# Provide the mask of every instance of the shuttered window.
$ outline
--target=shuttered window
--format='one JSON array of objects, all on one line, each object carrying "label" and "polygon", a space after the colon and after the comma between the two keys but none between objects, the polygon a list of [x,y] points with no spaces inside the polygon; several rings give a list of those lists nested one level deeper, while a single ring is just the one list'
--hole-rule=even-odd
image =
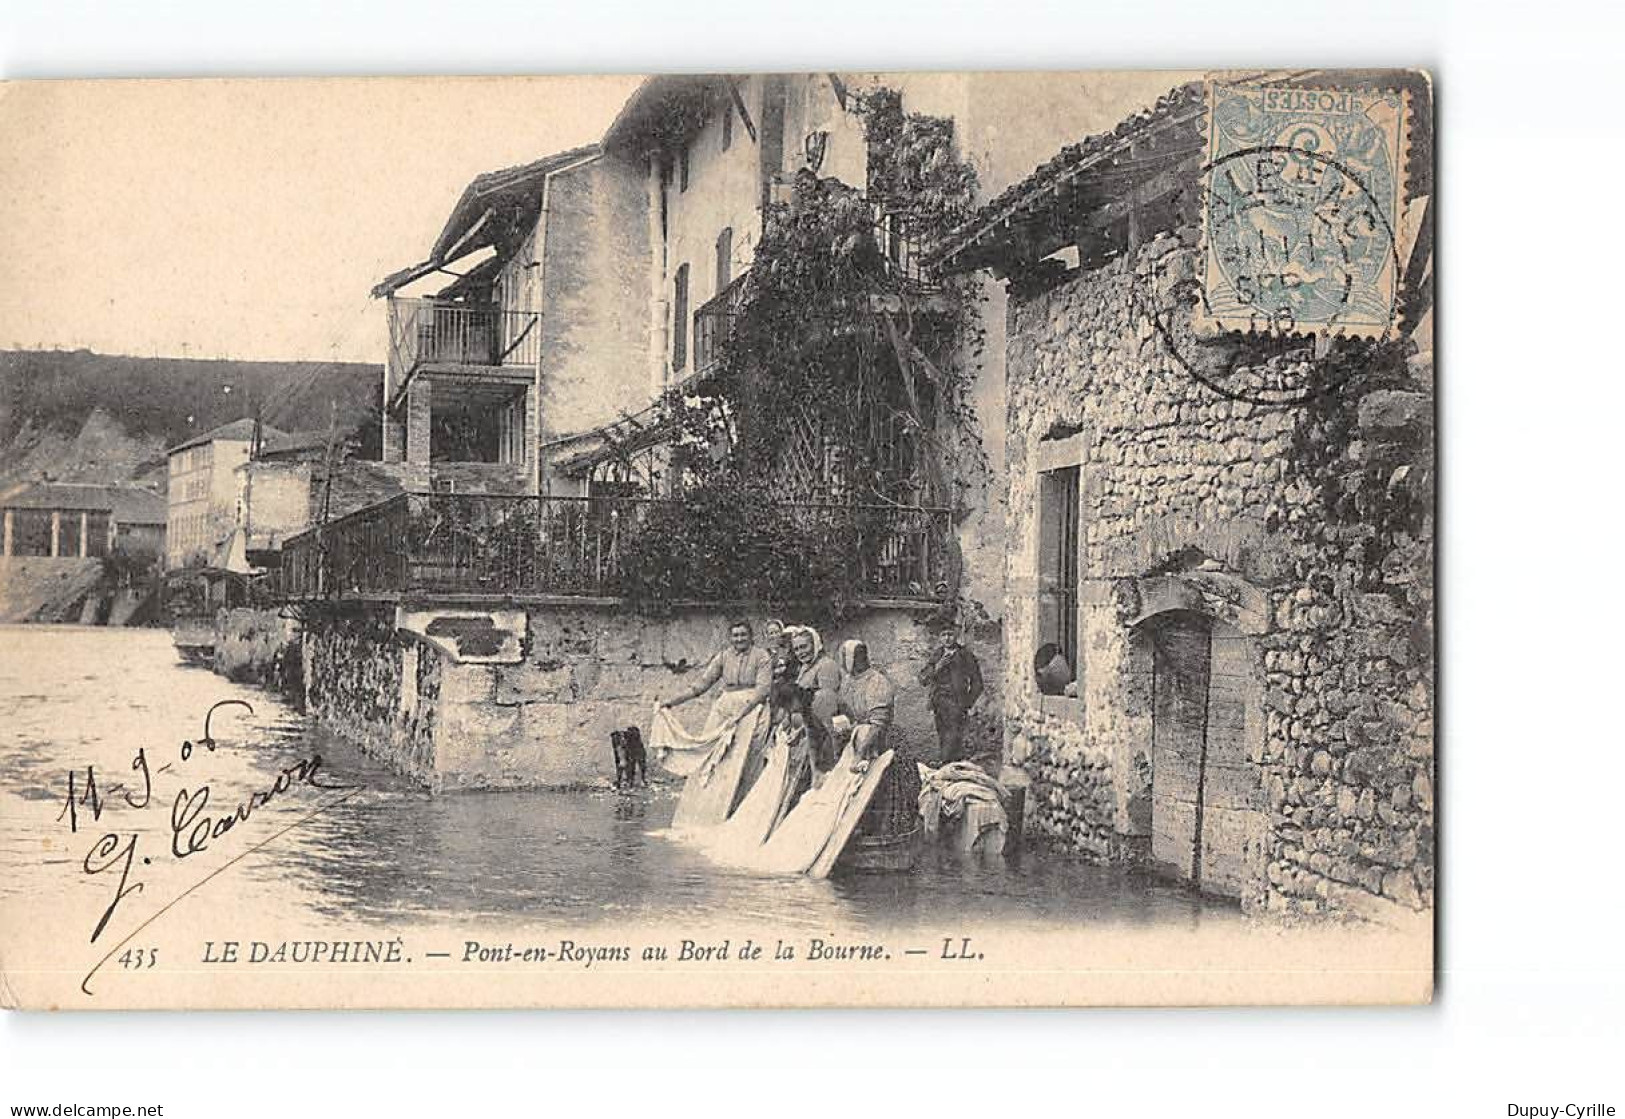
[{"label": "shuttered window", "polygon": [[716,247],[715,292],[720,294],[731,281],[732,228],[724,228],[717,238]]},{"label": "shuttered window", "polygon": [[673,331],[672,370],[674,376],[681,374],[686,367],[688,358],[689,300],[689,266],[685,263],[678,268],[674,280],[673,303]]}]

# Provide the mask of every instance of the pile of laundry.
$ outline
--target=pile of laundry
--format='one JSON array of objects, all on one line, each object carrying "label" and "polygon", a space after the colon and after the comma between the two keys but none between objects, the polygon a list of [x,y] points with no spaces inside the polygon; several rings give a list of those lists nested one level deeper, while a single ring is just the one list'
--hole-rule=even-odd
[{"label": "pile of laundry", "polygon": [[960,850],[999,854],[1003,852],[1009,827],[1007,805],[1011,792],[978,766],[969,762],[957,761],[934,770],[922,764],[919,768],[922,785],[919,801],[921,818],[926,836],[932,840],[943,834]]}]

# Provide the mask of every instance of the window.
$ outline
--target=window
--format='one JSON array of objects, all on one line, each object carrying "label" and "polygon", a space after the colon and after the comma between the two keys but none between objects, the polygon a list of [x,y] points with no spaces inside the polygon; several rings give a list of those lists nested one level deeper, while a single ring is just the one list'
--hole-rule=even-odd
[{"label": "window", "polygon": [[[1079,466],[1073,465],[1039,473],[1038,629],[1035,667],[1041,691],[1050,694],[1063,694],[1066,685],[1077,679],[1079,666],[1077,621],[1079,541]],[[1063,672],[1057,656],[1063,659],[1068,670]]]},{"label": "window", "polygon": [[101,557],[107,555],[110,514],[105,512],[90,512],[87,517],[86,530],[86,555],[93,557]]},{"label": "window", "polygon": [[12,554],[18,556],[51,556],[52,527],[51,529],[51,511],[38,509],[14,509],[13,514],[13,529]]},{"label": "window", "polygon": [[722,137],[721,146],[724,151],[728,150],[731,146],[733,138],[733,121],[734,113],[732,103],[725,99],[723,103],[722,128]]},{"label": "window", "polygon": [[660,228],[662,243],[666,241],[669,235],[669,198],[673,177],[673,164],[669,154],[663,154],[660,159],[659,172],[659,188],[658,192]]},{"label": "window", "polygon": [[681,373],[687,365],[689,306],[689,266],[685,263],[678,268],[675,275],[673,301],[673,332],[672,371],[674,376]]},{"label": "window", "polygon": [[1039,443],[1037,487],[1037,567],[1036,571],[1037,615],[1034,655],[1035,681],[1039,692],[1047,696],[1076,696],[1084,673],[1079,628],[1080,568],[1082,541],[1082,466],[1086,457],[1086,434],[1078,425],[1058,425]]},{"label": "window", "polygon": [[430,431],[430,462],[519,463],[525,462],[526,390],[516,387],[503,399],[492,394],[451,398],[437,393],[431,400]]},{"label": "window", "polygon": [[680,150],[678,161],[678,177],[679,193],[686,192],[689,186],[690,172],[690,163],[689,150],[686,145]]},{"label": "window", "polygon": [[82,525],[80,512],[76,510],[66,510],[61,512],[59,521],[58,545],[56,554],[60,556],[75,557],[80,556],[82,536],[81,531]]},{"label": "window", "polygon": [[716,244],[716,270],[715,291],[719,294],[731,283],[732,228],[724,228],[718,236]]}]

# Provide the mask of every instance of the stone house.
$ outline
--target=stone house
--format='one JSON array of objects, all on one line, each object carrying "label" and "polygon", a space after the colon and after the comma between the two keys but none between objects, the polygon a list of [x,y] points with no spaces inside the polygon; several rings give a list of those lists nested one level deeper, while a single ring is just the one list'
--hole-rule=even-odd
[{"label": "stone house", "polygon": [[347,458],[345,440],[322,430],[268,435],[257,455],[235,467],[237,491],[235,534],[227,553],[236,557],[242,569],[274,570],[279,567],[281,546],[290,538],[324,520],[335,519],[402,493],[402,466]]},{"label": "stone house", "polygon": [[[425,261],[386,279],[375,291],[391,300],[391,353],[386,375],[385,466],[402,468],[403,495],[294,536],[283,551],[283,589],[304,615],[310,705],[434,788],[579,783],[607,773],[606,731],[646,718],[651,701],[724,641],[729,603],[688,603],[677,618],[630,617],[614,587],[618,549],[653,508],[674,501],[666,394],[703,381],[726,345],[732,297],[750,266],[768,209],[787,173],[816,164],[820,175],[863,184],[865,140],[838,75],[652,78],[629,101],[599,144],[474,180]],[[853,624],[904,688],[904,734],[928,735],[931,721],[913,671],[932,640],[921,622],[941,606],[923,556],[947,530],[948,510],[904,507],[875,515],[902,525],[869,594],[869,616]],[[454,268],[461,274],[429,299],[408,299],[408,286]]]},{"label": "stone house", "polygon": [[[532,496],[553,489],[542,450],[556,438],[614,419],[617,402],[646,391],[646,328],[642,300],[650,255],[641,170],[593,144],[476,177],[463,192],[425,260],[386,277],[372,292],[388,299],[389,352],[384,374],[383,459],[400,466],[404,488],[415,491]],[[407,295],[435,278],[441,283],[430,296]]]},{"label": "stone house", "polygon": [[[715,369],[771,204],[788,198],[796,172],[805,170],[860,191],[867,187],[871,154],[861,109],[863,95],[884,88],[897,91],[904,109],[950,121],[956,155],[974,169],[981,191],[998,192],[1026,175],[1034,159],[1089,128],[1107,123],[1095,83],[1051,74],[843,72],[739,75],[664,75],[649,79],[634,93],[605,134],[601,146],[645,167],[650,253],[648,284],[648,386],[626,403],[627,416],[600,432],[584,431],[560,439],[555,451],[560,476],[579,478],[582,493],[593,481],[644,486],[668,464],[659,448],[670,436],[658,399],[672,387],[694,392]],[[1002,609],[1004,570],[1005,287],[989,278],[979,287],[980,351],[953,355],[971,370],[967,394],[976,419],[957,434],[966,453],[947,455],[956,474],[953,527],[962,596],[995,623]],[[1125,82],[1126,95],[1161,92],[1148,74]],[[973,443],[985,460],[982,470],[965,469]]]},{"label": "stone house", "polygon": [[[1404,89],[1412,110],[1407,193],[1394,213],[1395,328],[1381,339],[1215,331],[1200,324],[1208,86],[1183,85],[1113,130],[1084,138],[986,205],[940,256],[943,269],[987,269],[1006,281],[1008,552],[1003,632],[1008,761],[1030,777],[1029,824],[1059,844],[1098,859],[1142,864],[1255,910],[1338,909],[1389,920],[1433,903],[1432,431],[1431,240],[1429,225],[1428,88],[1418,80]],[[1304,391],[1270,394],[1245,388],[1284,369]],[[1298,76],[1298,86],[1344,85],[1346,74]]]},{"label": "stone house", "polygon": [[[638,617],[617,594],[617,553],[652,508],[672,503],[669,396],[698,393],[725,357],[743,279],[754,265],[770,213],[806,177],[852,191],[867,183],[870,147],[855,106],[884,85],[953,120],[953,137],[987,183],[1003,183],[1022,146],[999,131],[1024,88],[1008,75],[801,75],[654,77],[635,93],[598,145],[475,180],[427,260],[379,285],[394,301],[385,458],[405,463],[408,493],[301,534],[283,552],[284,591],[304,616],[311,706],[435,789],[591,782],[607,773],[606,731],[644,718],[650,701],[719,644],[734,604],[685,602],[673,617]],[[1172,287],[1196,237],[1174,188],[1200,174],[1194,147],[1170,146],[1159,120],[1198,138],[1189,106],[1175,98],[1145,123],[1151,158],[1089,180],[1100,201],[1080,216],[1049,176],[1097,164],[1103,140],[1064,151],[1046,172],[1003,191],[939,260],[957,274],[992,264],[1013,282],[983,284],[987,350],[971,384],[990,470],[957,509],[908,509],[959,544],[962,598],[985,603],[994,622],[976,635],[996,720],[1004,697],[1011,759],[1033,774],[1037,827],[1092,855],[1159,860],[1253,904],[1267,875],[1278,895],[1320,905],[1333,886],[1376,894],[1427,896],[1426,867],[1360,861],[1351,835],[1336,834],[1339,857],[1293,838],[1325,831],[1324,791],[1272,770],[1294,801],[1294,822],[1261,832],[1259,738],[1293,733],[1239,665],[1323,664],[1282,635],[1277,594],[1283,553],[1267,526],[1278,496],[1309,521],[1318,490],[1282,468],[1294,421],[1276,410],[1209,401],[1155,357],[1123,299]],[[894,563],[863,614],[829,638],[863,634],[901,690],[903,733],[929,737],[929,719],[913,673],[929,637],[923,622],[943,607],[933,575]],[[485,414],[490,462],[450,463],[434,451],[436,401]],[[1427,776],[1400,763],[1382,766],[1385,800],[1371,807],[1400,853],[1432,843],[1429,831],[1392,824],[1400,772],[1425,799]],[[1039,695],[1028,667],[1040,643],[1062,647],[1073,694]],[[588,221],[577,238],[562,233],[571,176],[592,172],[581,209],[612,217],[619,241]],[[1108,389],[1071,357],[1085,343],[1126,362],[1100,412],[1079,402]],[[1165,626],[1188,679],[1186,692],[1159,693],[1155,643]],[[522,318],[478,337],[514,340],[471,363],[463,323],[498,313]],[[404,288],[454,263],[465,272],[424,308],[405,306]],[[1101,116],[1083,82],[1070,109],[1048,113],[1020,136]],[[918,260],[877,214],[886,267],[915,282]],[[1193,711],[1200,691],[1203,734],[1141,716],[1159,706]],[[586,403],[548,418],[547,393],[614,409],[594,427]],[[1193,777],[1186,753],[1153,750],[1158,734],[1198,746]],[[1111,611],[1132,592],[1148,613],[1125,622]],[[1146,409],[1136,392],[1166,381],[1166,406]],[[527,373],[507,346],[539,338]],[[1145,280],[1134,269],[1141,252],[1168,258]],[[1241,728],[1207,751],[1207,723]],[[1329,721],[1307,717],[1303,733],[1324,736]],[[1243,459],[1254,489],[1238,498]],[[519,297],[532,273],[543,290]],[[1327,768],[1329,747],[1305,763]],[[1043,260],[1063,249],[1076,265]]]},{"label": "stone house", "polygon": [[3,538],[0,542],[0,620],[9,623],[30,621],[125,625],[149,601],[154,580],[148,576],[162,566],[164,557],[165,507],[163,495],[134,485],[87,483],[37,482],[14,486],[0,493],[0,518],[3,522]]}]

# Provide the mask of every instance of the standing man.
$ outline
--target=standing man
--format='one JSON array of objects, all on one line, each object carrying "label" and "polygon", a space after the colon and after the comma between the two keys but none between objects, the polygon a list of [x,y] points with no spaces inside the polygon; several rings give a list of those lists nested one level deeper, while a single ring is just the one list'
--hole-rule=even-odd
[{"label": "standing man", "polygon": [[939,766],[964,759],[965,733],[969,711],[984,691],[984,683],[980,665],[974,653],[962,643],[956,628],[948,627],[942,631],[940,644],[932,659],[918,674],[918,682],[927,688],[939,742]]}]

